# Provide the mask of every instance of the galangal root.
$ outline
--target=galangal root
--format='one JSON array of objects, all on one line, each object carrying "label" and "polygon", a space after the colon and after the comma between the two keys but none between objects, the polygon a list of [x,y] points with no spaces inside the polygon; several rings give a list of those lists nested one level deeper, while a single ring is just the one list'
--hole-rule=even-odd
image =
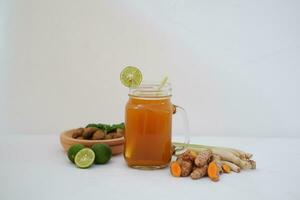
[{"label": "galangal root", "polygon": [[[256,169],[256,162],[253,160],[251,160],[252,154],[236,149],[224,147],[207,146],[201,145],[190,144],[186,147],[187,149],[184,153],[177,155],[177,159],[171,163],[170,168],[171,174],[176,177],[184,177],[189,176],[193,179],[199,179],[207,175],[212,181],[218,181],[220,176],[223,172],[225,173],[229,173],[232,171],[238,173],[243,169]],[[186,145],[182,143],[173,143],[173,148],[181,148]]]}]

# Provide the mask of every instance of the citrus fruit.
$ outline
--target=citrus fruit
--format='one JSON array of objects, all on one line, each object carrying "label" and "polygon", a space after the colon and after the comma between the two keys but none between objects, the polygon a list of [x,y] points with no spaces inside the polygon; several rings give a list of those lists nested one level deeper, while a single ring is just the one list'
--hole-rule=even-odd
[{"label": "citrus fruit", "polygon": [[142,81],[142,75],[141,71],[137,68],[132,66],[127,66],[127,67],[123,69],[120,75],[120,79],[123,85],[130,88],[133,87],[138,87]]},{"label": "citrus fruit", "polygon": [[94,150],[95,156],[95,164],[104,164],[108,162],[111,158],[112,154],[111,148],[106,144],[94,144],[92,147],[93,152]]},{"label": "citrus fruit", "polygon": [[80,168],[87,168],[91,166],[94,162],[95,158],[95,154],[94,151],[89,148],[84,148],[80,150],[76,155],[74,160],[77,167],[78,166]]},{"label": "citrus fruit", "polygon": [[69,160],[74,163],[74,160],[76,155],[80,150],[84,148],[84,145],[80,144],[76,144],[72,145],[68,150],[68,154],[67,152]]}]

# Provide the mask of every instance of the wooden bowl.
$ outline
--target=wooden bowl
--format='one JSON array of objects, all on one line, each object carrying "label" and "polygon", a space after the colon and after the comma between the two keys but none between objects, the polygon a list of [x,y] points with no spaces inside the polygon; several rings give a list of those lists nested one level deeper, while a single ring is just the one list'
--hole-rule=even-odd
[{"label": "wooden bowl", "polygon": [[60,138],[61,145],[62,145],[65,151],[68,151],[69,147],[74,144],[81,144],[85,146],[86,147],[90,147],[94,144],[101,143],[109,145],[112,151],[113,156],[114,155],[119,154],[123,152],[124,144],[124,137],[112,139],[102,140],[96,140],[78,139],[72,138],[72,132],[74,129],[70,130],[68,130],[61,133]]}]

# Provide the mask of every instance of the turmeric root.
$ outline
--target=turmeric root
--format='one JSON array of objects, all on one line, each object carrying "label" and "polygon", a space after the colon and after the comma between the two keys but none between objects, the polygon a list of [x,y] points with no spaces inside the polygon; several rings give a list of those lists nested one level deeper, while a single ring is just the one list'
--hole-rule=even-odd
[{"label": "turmeric root", "polygon": [[197,167],[202,167],[206,165],[210,162],[212,155],[212,154],[211,150],[206,150],[199,152],[199,153],[195,159],[194,162]]},{"label": "turmeric root", "polygon": [[177,160],[172,162],[171,161],[170,168],[171,174],[176,177],[185,177],[190,175],[193,168],[193,163],[190,161],[184,160],[181,158],[177,158]]},{"label": "turmeric root", "polygon": [[206,174],[207,176],[207,167],[208,169],[207,165],[206,165],[202,167],[198,167],[194,168],[194,169],[191,174],[190,177],[193,179],[200,179],[200,178],[205,176]]},{"label": "turmeric root", "polygon": [[192,161],[188,160],[183,160],[183,158],[179,158],[175,161],[178,162],[181,168],[181,175],[182,177],[186,177],[190,175],[193,168],[193,164]]},{"label": "turmeric root", "polygon": [[228,165],[226,166],[230,167],[231,170],[237,173],[239,173],[241,169],[239,169],[241,168],[236,165],[230,162],[226,161],[222,161],[220,162],[224,165]]},{"label": "turmeric root", "polygon": [[197,153],[193,151],[189,150],[186,151],[180,155],[179,154],[178,158],[182,158],[182,160],[194,162],[195,158],[197,157]]},{"label": "turmeric root", "polygon": [[170,170],[172,175],[175,177],[180,177],[181,175],[181,167],[179,163],[180,162],[174,161],[173,161],[170,166]]},{"label": "turmeric root", "polygon": [[218,181],[220,176],[221,172],[229,173],[232,171],[239,173],[241,169],[256,169],[256,163],[254,160],[250,160],[252,154],[236,149],[224,147],[219,147],[199,145],[193,144],[173,143],[173,150],[178,149],[182,149],[189,148],[186,152],[179,155],[175,153],[176,156],[178,156],[177,160],[181,169],[181,173],[180,176],[187,176],[190,174],[191,179],[198,179],[206,175],[213,181]]},{"label": "turmeric root", "polygon": [[219,168],[215,162],[216,161],[211,161],[213,162],[210,162],[208,166],[207,173],[209,177],[212,181],[218,181],[219,179],[219,173],[220,169]]},{"label": "turmeric root", "polygon": [[231,169],[228,165],[224,164],[223,163],[222,168],[225,173],[230,173],[231,171]]},{"label": "turmeric root", "polygon": [[[181,169],[181,173],[180,176],[184,177],[189,176],[193,179],[198,179],[206,175],[207,173],[207,165],[211,158],[212,154],[210,150],[203,151],[198,154],[194,151],[188,150],[178,156],[176,161],[179,165]],[[172,170],[172,165],[171,168]]]}]

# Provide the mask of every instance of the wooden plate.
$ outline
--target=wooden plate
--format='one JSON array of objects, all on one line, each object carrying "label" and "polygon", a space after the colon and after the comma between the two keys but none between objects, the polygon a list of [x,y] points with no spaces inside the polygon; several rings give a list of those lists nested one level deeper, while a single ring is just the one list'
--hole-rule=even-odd
[{"label": "wooden plate", "polygon": [[72,138],[72,131],[75,129],[71,129],[71,130],[64,131],[60,136],[60,141],[65,151],[68,151],[69,147],[74,144],[81,144],[85,146],[86,147],[91,147],[93,144],[102,143],[109,145],[111,148],[113,156],[114,155],[119,154],[123,152],[124,144],[124,137],[114,139],[100,140],[94,140],[78,139]]}]

